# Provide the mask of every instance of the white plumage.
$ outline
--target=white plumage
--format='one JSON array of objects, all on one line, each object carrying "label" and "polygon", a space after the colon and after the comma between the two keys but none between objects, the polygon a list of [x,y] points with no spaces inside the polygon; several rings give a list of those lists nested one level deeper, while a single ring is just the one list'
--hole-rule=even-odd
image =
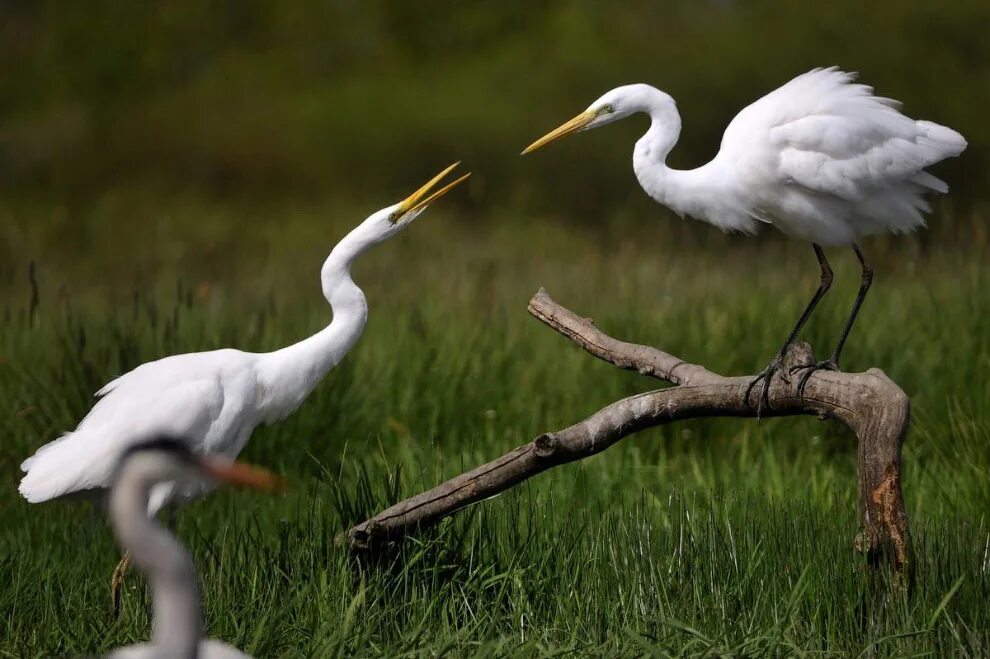
[{"label": "white plumage", "polygon": [[[73,493],[108,488],[118,456],[130,445],[156,434],[188,437],[197,452],[235,457],[243,448],[252,430],[263,421],[273,420],[279,413],[288,414],[293,410],[265,403],[261,394],[267,386],[313,388],[317,380],[282,382],[273,379],[277,374],[265,363],[279,360],[278,352],[267,355],[225,349],[214,351],[176,355],[146,363],[110,382],[97,392],[99,400],[73,431],[43,446],[20,466],[25,473],[18,489],[29,502],[36,503]],[[173,492],[173,485],[161,484],[153,491],[148,512],[155,512],[174,496],[185,498],[201,493],[194,484],[184,485],[184,492]],[[335,309],[334,323],[346,322],[353,342],[359,335],[364,323],[363,318]],[[325,354],[322,360],[326,371],[344,355]]]},{"label": "white plumage", "polygon": [[[392,236],[408,226],[430,203],[467,178],[468,174],[434,192],[433,187],[457,165],[449,167],[402,202],[376,212],[343,238],[325,261],[321,273],[323,293],[333,310],[333,320],[326,328],[303,341],[271,353],[250,353],[232,349],[176,355],[146,363],[108,383],[96,393],[99,400],[73,431],[45,445],[21,464],[24,475],[18,490],[32,504],[71,494],[107,488],[120,455],[129,446],[160,434],[186,438],[195,453],[236,457],[257,425],[281,419],[293,412],[326,374],[337,364],[360,337],[368,317],[364,293],[353,282],[349,273],[354,259],[369,247]],[[149,501],[149,512],[153,514],[169,501],[197,496],[206,490],[207,484],[184,484],[178,491],[173,483],[157,484]]]},{"label": "white plumage", "polygon": [[898,112],[899,102],[875,96],[870,86],[854,83],[855,75],[834,68],[816,69],[799,76],[743,109],[726,127],[718,154],[708,163],[693,170],[673,170],[664,161],[679,137],[682,122],[672,97],[644,83],[615,88],[596,100],[587,110],[526,148],[525,154],[568,134],[597,127],[639,112],[649,114],[652,126],[635,145],[633,164],[640,184],[654,199],[682,215],[692,216],[727,230],[755,233],[759,221],[772,224],[785,233],[823,245],[851,244],[856,237],[886,231],[901,233],[924,225],[922,214],[930,209],[922,197],[923,192],[947,192],[947,186],[923,168],[963,152],[967,142],[955,130],[926,121],[915,121]]},{"label": "white plumage", "polygon": [[863,267],[863,283],[847,324],[832,356],[806,372],[800,388],[816,368],[837,368],[842,349],[872,279],[872,272],[855,241],[859,237],[883,232],[904,233],[924,225],[923,213],[931,210],[923,195],[930,192],[946,193],[947,185],[924,169],[964,150],[967,142],[957,131],[928,121],[917,121],[899,113],[899,102],[874,95],[871,87],[854,83],[855,75],[833,68],[816,69],[797,77],[743,109],[726,127],[718,154],[707,164],[692,170],[669,169],[665,161],[680,135],[681,119],[672,97],[646,84],[625,85],[609,91],[580,114],[524,149],[524,155],[564,136],[610,123],[635,113],[648,113],[652,125],[634,146],[633,167],[640,184],[651,197],[681,215],[700,219],[727,231],[754,233],[761,223],[771,224],[786,234],[812,242],[821,267],[823,282],[777,356],[755,382],[764,378],[764,401],[772,377],[787,346],[792,342],[831,283],[832,275],[821,245],[852,245]]},{"label": "white plumage", "polygon": [[[959,155],[967,143],[957,131],[926,121],[915,121],[898,112],[899,102],[873,95],[872,87],[853,83],[854,75],[831,68],[814,70],[796,78],[742,110],[726,128],[718,155],[706,167],[698,168],[740,198],[740,213],[775,224],[785,233],[823,245],[850,244],[858,236],[887,231],[902,233],[924,225],[922,214],[930,209],[921,194],[928,191],[947,192],[947,185],[922,169],[947,157]],[[724,187],[714,192],[724,194]]]}]

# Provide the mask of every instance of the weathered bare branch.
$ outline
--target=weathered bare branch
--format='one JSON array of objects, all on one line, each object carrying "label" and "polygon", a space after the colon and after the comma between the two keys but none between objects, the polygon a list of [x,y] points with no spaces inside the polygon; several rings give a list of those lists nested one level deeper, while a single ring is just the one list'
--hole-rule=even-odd
[{"label": "weathered bare branch", "polygon": [[[400,539],[412,529],[428,527],[464,507],[501,492],[549,468],[597,454],[627,436],[645,428],[684,419],[706,417],[757,417],[756,394],[746,400],[746,386],[754,376],[725,377],[651,347],[622,342],[604,333],[591,322],[562,307],[542,289],[529,302],[530,313],[595,356],[618,367],[639,372],[677,385],[668,388],[634,395],[615,402],[568,428],[543,434],[503,456],[425,492],[405,500],[349,530],[348,543],[353,552],[376,551]],[[874,564],[886,558],[901,570],[911,564],[911,545],[900,485],[900,450],[909,425],[909,400],[902,390],[878,368],[861,373],[818,371],[811,376],[802,394],[798,394],[798,374],[790,378],[791,370],[815,363],[808,344],[794,344],[785,357],[785,369],[771,383],[768,406],[763,408],[761,416],[815,415],[822,419],[834,418],[849,427],[859,439],[858,474],[861,527],[854,546],[867,553]]]}]

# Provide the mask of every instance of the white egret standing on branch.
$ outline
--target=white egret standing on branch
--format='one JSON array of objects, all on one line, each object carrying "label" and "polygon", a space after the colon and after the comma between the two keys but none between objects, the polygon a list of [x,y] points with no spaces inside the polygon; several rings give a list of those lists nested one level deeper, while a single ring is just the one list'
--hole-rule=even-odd
[{"label": "white egret standing on branch", "polygon": [[249,656],[224,642],[203,639],[203,625],[197,572],[191,556],[178,540],[146,513],[153,490],[162,483],[185,483],[196,486],[204,480],[270,490],[281,485],[276,477],[263,469],[214,457],[193,455],[188,442],[166,437],[157,437],[131,446],[125,450],[118,466],[110,497],[111,520],[120,546],[147,576],[152,590],[153,615],[151,643],[134,645],[117,649],[109,655],[110,659],[137,659],[197,657],[201,659],[243,659]]},{"label": "white egret standing on branch", "polygon": [[[295,344],[270,353],[253,353],[230,349],[176,355],[146,363],[106,384],[96,395],[100,398],[75,430],[43,446],[20,465],[25,474],[18,489],[29,502],[37,503],[75,493],[103,490],[109,486],[115,466],[125,448],[146,438],[164,434],[188,439],[191,449],[198,454],[214,454],[232,458],[238,455],[256,426],[285,418],[292,413],[359,339],[369,314],[363,291],[351,280],[350,270],[355,259],[370,247],[401,232],[433,202],[469,177],[469,173],[434,191],[439,182],[457,166],[456,162],[401,202],[374,213],[344,237],[331,252],[321,269],[322,292],[332,308],[332,322],[320,332]],[[152,516],[167,503],[192,498],[208,491],[208,485],[161,483],[153,489],[147,510]],[[120,580],[129,563],[126,554],[114,574],[112,585],[115,611],[119,603]]]},{"label": "white egret standing on branch", "polygon": [[922,214],[931,208],[921,195],[930,192],[947,193],[947,185],[923,169],[962,152],[967,142],[957,131],[931,122],[914,120],[899,113],[899,102],[875,96],[871,87],[854,83],[855,75],[833,68],[816,69],[797,77],[743,109],[726,127],[718,154],[707,164],[692,170],[672,170],[664,162],[679,137],[682,122],[672,97],[646,84],[634,84],[615,88],[596,100],[588,109],[525,148],[523,155],[570,134],[598,127],[639,112],[649,115],[652,125],[634,146],[633,167],[641,186],[652,198],[681,215],[693,216],[727,231],[754,233],[760,223],[770,223],[786,234],[812,242],[822,273],[819,287],[773,361],[748,385],[747,396],[758,381],[764,381],[759,407],[768,402],[769,385],[788,345],[793,342],[832,282],[832,273],[821,246],[851,245],[862,267],[862,282],[852,310],[831,357],[808,368],[799,384],[799,391],[815,369],[838,370],[841,353],[874,275],[856,241],[858,237],[882,232],[905,233],[924,225]]}]

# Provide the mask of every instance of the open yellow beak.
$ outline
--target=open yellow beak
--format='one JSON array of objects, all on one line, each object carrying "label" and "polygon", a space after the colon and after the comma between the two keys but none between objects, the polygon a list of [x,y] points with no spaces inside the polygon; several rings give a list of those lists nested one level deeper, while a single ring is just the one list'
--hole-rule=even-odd
[{"label": "open yellow beak", "polygon": [[236,486],[268,491],[280,491],[284,489],[285,485],[284,481],[273,473],[264,468],[240,462],[229,462],[213,456],[201,456],[197,459],[201,468],[211,479]]},{"label": "open yellow beak", "polygon": [[534,142],[521,152],[521,156],[536,150],[550,143],[579,131],[585,127],[598,116],[598,113],[591,111],[585,111],[548,133]]},{"label": "open yellow beak", "polygon": [[399,208],[395,211],[392,222],[396,222],[403,216],[412,211],[419,210],[448,193],[452,189],[469,178],[472,174],[469,172],[430,194],[431,190],[448,174],[460,164],[459,160],[442,171],[400,203]]}]

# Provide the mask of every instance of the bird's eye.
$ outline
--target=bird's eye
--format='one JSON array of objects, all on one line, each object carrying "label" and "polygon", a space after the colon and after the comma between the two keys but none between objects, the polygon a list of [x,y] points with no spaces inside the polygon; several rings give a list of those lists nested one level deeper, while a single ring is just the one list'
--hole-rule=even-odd
[{"label": "bird's eye", "polygon": [[389,221],[393,222],[393,223],[397,221],[400,215],[396,212],[392,212],[388,217]]},{"label": "bird's eye", "polygon": [[608,113],[612,113],[614,112],[614,108],[612,104],[605,104],[603,108],[604,112]]}]

